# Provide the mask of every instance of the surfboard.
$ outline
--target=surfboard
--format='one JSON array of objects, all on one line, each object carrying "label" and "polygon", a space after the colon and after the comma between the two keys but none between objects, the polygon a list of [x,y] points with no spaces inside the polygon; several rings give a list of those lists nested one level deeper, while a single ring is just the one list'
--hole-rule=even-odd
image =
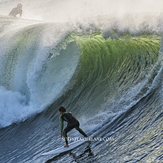
[{"label": "surfboard", "polygon": [[86,142],[87,142],[89,141],[85,141],[77,140],[79,141],[75,141],[69,144],[69,147],[63,147],[65,146],[61,147],[60,147],[56,149],[40,154],[44,156],[47,155],[54,155],[59,154],[70,151],[71,150],[77,147]]}]

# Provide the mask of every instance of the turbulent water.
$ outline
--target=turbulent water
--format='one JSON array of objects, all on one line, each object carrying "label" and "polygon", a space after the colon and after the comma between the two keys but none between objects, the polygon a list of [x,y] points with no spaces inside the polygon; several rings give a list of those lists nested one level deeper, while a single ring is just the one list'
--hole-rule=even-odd
[{"label": "turbulent water", "polygon": [[[0,0],[0,6],[3,12],[0,16],[0,126],[0,162],[5,163],[48,163],[52,162],[63,163],[89,163],[93,162],[98,163],[137,163],[135,162],[150,163],[163,162],[163,116],[163,105],[162,80],[163,74],[162,35],[162,18],[161,14],[127,14],[119,15],[109,14],[104,10],[100,9],[101,14],[90,14],[88,8],[89,2],[81,2],[72,13],[68,15],[74,1],[65,2],[70,8],[61,13],[58,6],[64,6],[64,2],[53,2],[49,1],[41,3],[21,1],[27,6],[24,10],[24,17],[20,18],[14,18],[6,16],[10,9],[16,3]],[[84,143],[77,148],[69,152],[58,155],[41,156],[42,153],[64,145],[64,141],[60,138],[59,119],[58,107],[64,106],[78,118],[82,129],[88,134],[91,139],[91,143],[87,147]],[[80,134],[73,129],[68,135],[71,138],[81,138]],[[77,21],[73,13],[76,12],[76,18],[81,14],[80,7],[86,9],[87,12],[83,12],[83,17]],[[94,3],[92,13],[95,13],[98,4]],[[52,18],[53,13],[57,15],[56,17]],[[55,11],[53,12],[53,5],[55,5]],[[155,5],[152,9],[157,9]],[[138,21],[133,21],[136,17]],[[43,16],[42,12],[47,13]]]}]

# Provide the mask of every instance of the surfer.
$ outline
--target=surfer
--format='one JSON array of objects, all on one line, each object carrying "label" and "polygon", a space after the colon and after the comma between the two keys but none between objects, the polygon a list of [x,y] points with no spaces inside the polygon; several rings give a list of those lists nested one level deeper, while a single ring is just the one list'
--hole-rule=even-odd
[{"label": "surfer", "polygon": [[[74,128],[80,132],[83,136],[87,138],[88,137],[80,127],[79,128],[80,124],[79,122],[71,113],[67,113],[65,108],[61,106],[59,109],[60,115],[60,123],[61,133],[61,137],[63,136],[65,140],[66,144],[64,147],[69,147],[68,143],[67,134],[68,132]],[[67,125],[65,129],[63,131],[64,123],[63,121],[66,121],[67,123]]]},{"label": "surfer", "polygon": [[22,8],[22,4],[20,3],[16,5],[18,6],[14,8],[13,8],[9,14],[9,16],[17,17],[15,16],[19,15],[21,18],[22,14],[22,11],[23,13]]}]

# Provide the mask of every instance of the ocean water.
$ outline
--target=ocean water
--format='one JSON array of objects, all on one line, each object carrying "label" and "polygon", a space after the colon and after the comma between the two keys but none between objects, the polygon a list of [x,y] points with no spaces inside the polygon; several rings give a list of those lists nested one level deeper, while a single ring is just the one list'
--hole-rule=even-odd
[{"label": "ocean water", "polygon": [[[163,66],[162,41],[163,3],[161,0],[153,1],[146,0],[134,2],[127,0],[118,1],[104,0],[100,2],[91,0],[89,1],[85,0],[78,2],[74,0],[60,1],[57,0],[35,1],[20,0],[23,5],[23,14],[21,18],[17,18],[9,17],[8,14],[12,8],[16,6],[19,1],[0,0],[0,112],[0,163],[82,163],[80,162],[88,163],[159,163],[163,162],[163,92]],[[65,153],[58,155],[41,156],[42,153],[64,145],[64,141],[60,137],[59,118],[58,107],[65,106],[68,111],[73,113],[80,122],[81,128],[89,135],[91,142],[89,146],[83,144],[70,152]],[[71,139],[76,138],[82,138],[81,134],[73,130],[67,134]]]}]

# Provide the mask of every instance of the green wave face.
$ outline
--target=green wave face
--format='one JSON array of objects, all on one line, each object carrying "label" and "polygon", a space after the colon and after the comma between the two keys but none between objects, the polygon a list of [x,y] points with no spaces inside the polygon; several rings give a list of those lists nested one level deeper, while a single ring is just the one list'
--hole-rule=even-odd
[{"label": "green wave face", "polygon": [[[142,35],[133,37],[128,35],[121,36],[116,39],[104,39],[100,33],[86,34],[83,33],[79,34],[74,33],[68,34],[68,38],[64,32],[62,38],[56,44],[51,44],[46,47],[43,43],[45,38],[43,33],[47,26],[51,29],[51,25],[45,24],[34,25],[24,28],[18,32],[12,34],[8,33],[0,39],[6,42],[8,46],[4,48],[1,58],[1,71],[0,73],[1,77],[0,81],[1,85],[4,89],[2,92],[10,91],[12,96],[18,92],[23,99],[19,100],[15,99],[15,103],[19,105],[19,108],[31,107],[32,113],[36,113],[47,109],[50,114],[56,113],[56,107],[48,110],[46,106],[53,105],[60,106],[61,105],[70,106],[73,110],[79,114],[83,111],[90,114],[95,114],[100,111],[106,109],[105,105],[112,105],[115,99],[117,102],[121,97],[125,98],[129,94],[132,99],[135,95],[136,99],[142,90],[144,85],[147,83],[147,85],[143,91],[146,92],[153,78],[154,77],[148,78],[147,76],[150,72],[158,60],[160,45],[160,36]],[[135,88],[133,97],[130,93],[126,93]],[[14,109],[19,113],[17,105]],[[17,121],[17,117],[13,117],[13,121]],[[57,36],[51,34],[53,39]],[[31,114],[30,110],[26,115]],[[8,40],[12,35],[12,39]],[[86,111],[87,107],[90,111]],[[39,34],[41,30],[42,35]],[[80,107],[82,109],[75,109]]]},{"label": "green wave face", "polygon": [[[76,38],[77,43],[80,48],[80,59],[78,67],[75,74],[73,78],[75,81],[74,87],[68,91],[68,96],[65,98],[69,98],[70,92],[74,92],[72,96],[73,96],[74,100],[81,104],[85,101],[87,101],[87,104],[82,110],[89,107],[92,111],[94,107],[99,107],[106,101],[113,99],[117,96],[121,96],[126,91],[137,85],[140,85],[140,88],[136,91],[139,92],[143,84],[143,80],[145,80],[149,74],[156,62],[158,61],[160,45],[160,36],[154,36],[144,35],[132,37],[130,36],[123,36],[118,39],[105,39],[100,35],[95,35],[93,36],[81,36]],[[74,101],[72,107],[76,105]]]},{"label": "green wave face", "polygon": [[121,38],[117,40],[108,39],[107,41],[100,36],[96,36],[94,37],[81,39],[78,41],[80,45],[81,55],[81,66],[79,75],[82,74],[82,79],[84,76],[84,80],[91,78],[90,82],[95,81],[99,83],[105,81],[109,82],[115,85],[115,81],[127,82],[131,83],[135,83],[140,81],[149,70],[153,66],[157,60],[159,55],[160,43],[160,38],[154,38],[150,36],[145,37],[141,36],[133,38],[133,37],[127,39]]}]

